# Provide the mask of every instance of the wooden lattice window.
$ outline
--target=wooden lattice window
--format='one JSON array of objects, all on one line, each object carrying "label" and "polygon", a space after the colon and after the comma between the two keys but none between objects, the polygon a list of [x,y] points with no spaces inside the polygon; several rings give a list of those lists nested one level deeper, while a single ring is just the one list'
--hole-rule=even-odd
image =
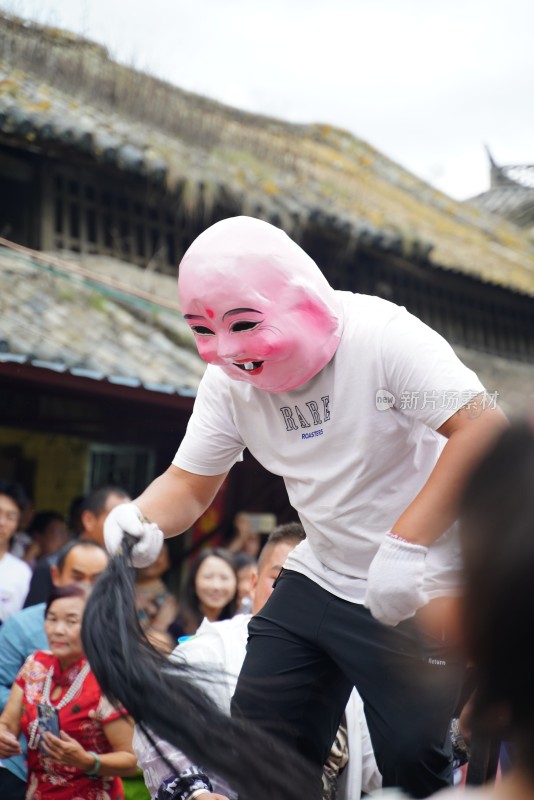
[{"label": "wooden lattice window", "polygon": [[175,268],[186,246],[183,237],[184,226],[178,211],[174,212],[170,200],[163,195],[138,188],[124,180],[113,182],[90,173],[64,166],[56,166],[51,183],[53,213],[52,218],[53,230],[51,240],[53,249],[92,254],[105,254],[142,266],[151,266],[164,269],[169,266]]},{"label": "wooden lattice window", "polygon": [[100,486],[109,485],[119,486],[125,489],[134,497],[138,495],[154,477],[154,453],[151,449],[118,445],[96,444],[91,444],[89,452],[89,460],[86,487],[87,491]]}]

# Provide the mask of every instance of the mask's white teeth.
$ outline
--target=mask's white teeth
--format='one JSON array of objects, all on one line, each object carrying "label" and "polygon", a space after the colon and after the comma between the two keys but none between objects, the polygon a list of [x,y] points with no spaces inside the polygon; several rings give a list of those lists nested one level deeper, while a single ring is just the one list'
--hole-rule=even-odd
[{"label": "mask's white teeth", "polygon": [[243,366],[245,370],[253,370],[254,368],[254,362],[246,362]]}]

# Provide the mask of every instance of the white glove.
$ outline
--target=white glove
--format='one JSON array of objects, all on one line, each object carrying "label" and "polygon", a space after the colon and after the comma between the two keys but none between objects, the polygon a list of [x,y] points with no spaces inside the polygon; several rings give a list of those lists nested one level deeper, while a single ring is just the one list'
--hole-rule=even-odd
[{"label": "white glove", "polygon": [[148,521],[138,507],[133,503],[124,503],[113,508],[107,517],[104,524],[104,538],[106,547],[109,553],[114,555],[121,550],[123,536],[125,532],[140,540],[132,548],[132,563],[135,568],[146,567],[155,561],[163,545],[164,535],[157,525]]},{"label": "white glove", "polygon": [[371,563],[368,574],[366,595],[364,603],[370,610],[373,616],[382,623],[393,626],[404,620],[414,616],[417,610],[428,602],[429,597],[422,589],[425,570],[425,559],[429,548],[415,544],[389,533],[385,538]]}]

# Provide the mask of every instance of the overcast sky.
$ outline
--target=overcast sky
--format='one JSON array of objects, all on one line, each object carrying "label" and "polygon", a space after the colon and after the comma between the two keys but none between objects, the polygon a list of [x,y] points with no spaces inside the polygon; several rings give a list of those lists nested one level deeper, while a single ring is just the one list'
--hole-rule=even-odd
[{"label": "overcast sky", "polygon": [[489,146],[498,164],[534,164],[534,0],[0,0],[0,9],[72,30],[106,45],[114,58],[163,78],[179,86],[238,107],[296,122],[324,122],[349,130],[425,180],[454,197],[462,200],[488,188],[488,165],[484,144]]}]

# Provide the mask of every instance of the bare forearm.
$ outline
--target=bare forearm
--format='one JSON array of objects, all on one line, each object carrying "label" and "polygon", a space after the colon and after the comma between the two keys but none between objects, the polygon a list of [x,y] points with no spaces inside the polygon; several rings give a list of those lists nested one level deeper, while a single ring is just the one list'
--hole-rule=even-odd
[{"label": "bare forearm", "polygon": [[0,718],[0,730],[5,731],[14,735],[18,737],[20,733],[20,724],[18,724],[13,720],[11,720]]},{"label": "bare forearm", "polygon": [[392,531],[412,542],[428,546],[434,542],[458,517],[459,503],[465,486],[471,473],[489,447],[499,434],[508,424],[505,415],[498,409],[486,409],[472,419],[467,419],[468,411],[462,409],[458,414],[458,419],[450,421],[443,426],[443,431],[449,438],[434,469],[422,490],[394,524]]},{"label": "bare forearm", "polygon": [[212,502],[226,475],[208,476],[202,476],[193,474],[171,465],[168,470],[153,481],[148,487],[134,502],[148,519],[157,523],[167,538],[184,532],[193,524]]},{"label": "bare forearm", "polygon": [[12,687],[5,707],[0,717],[0,729],[7,731],[18,737],[20,732],[20,726],[23,707],[23,691],[15,682]]},{"label": "bare forearm", "polygon": [[21,754],[21,747],[18,738],[19,731],[17,727],[0,720],[0,758],[9,758]]},{"label": "bare forearm", "polygon": [[44,746],[48,756],[58,764],[76,767],[86,774],[94,776],[120,776],[127,777],[137,773],[137,759],[131,750],[117,750],[106,753],[98,753],[86,750],[72,737],[68,737],[68,742],[64,736],[61,740],[56,737],[50,738],[45,738]]},{"label": "bare forearm", "polygon": [[[117,775],[124,778],[137,773],[137,760],[133,753],[123,751],[116,753],[104,753],[99,755],[100,765],[98,772],[99,775]],[[94,765],[94,760],[91,756],[91,765],[87,768],[91,769]]]}]

